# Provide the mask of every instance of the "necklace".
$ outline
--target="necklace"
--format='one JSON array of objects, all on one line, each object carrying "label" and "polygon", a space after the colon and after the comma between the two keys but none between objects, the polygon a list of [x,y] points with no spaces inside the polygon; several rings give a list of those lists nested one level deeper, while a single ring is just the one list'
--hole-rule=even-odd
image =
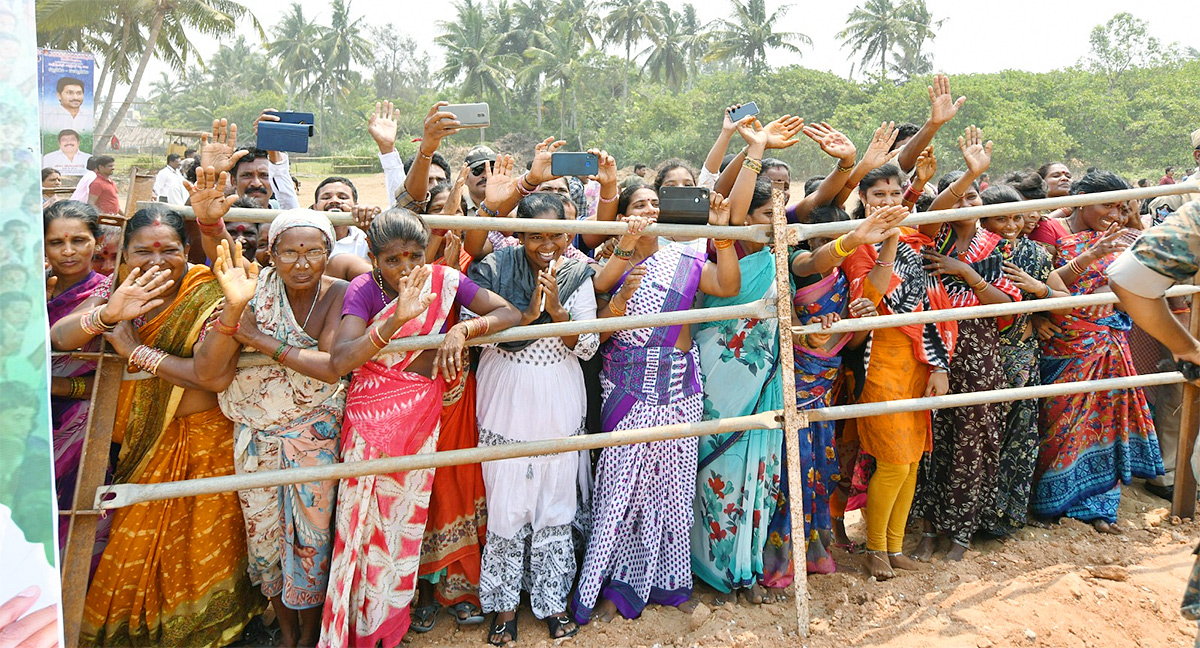
[{"label": "necklace", "polygon": [[318,285],[318,289],[316,294],[314,297],[308,313],[305,318],[302,324],[301,328],[304,329],[306,328],[310,318],[315,310],[315,305],[319,300],[321,292],[321,287],[322,286]]},{"label": "necklace", "polygon": [[373,271],[372,275],[375,279],[378,286],[381,292],[381,296],[385,304],[390,302],[383,284],[381,275],[381,271]]}]

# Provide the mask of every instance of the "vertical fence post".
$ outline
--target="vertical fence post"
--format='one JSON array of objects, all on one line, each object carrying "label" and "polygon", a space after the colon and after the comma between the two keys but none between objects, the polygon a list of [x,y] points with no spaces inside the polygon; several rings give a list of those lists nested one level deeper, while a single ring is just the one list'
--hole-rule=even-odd
[{"label": "vertical fence post", "polygon": [[[1181,517],[1193,517],[1196,511],[1197,483],[1191,467],[1191,459],[1197,438],[1198,427],[1200,427],[1200,388],[1190,383],[1183,383],[1182,407],[1174,479],[1174,491],[1172,501],[1172,514]],[[1200,336],[1200,299],[1193,295],[1189,325],[1189,332],[1194,337]]]},{"label": "vertical fence post", "polygon": [[806,477],[800,458],[798,436],[801,427],[805,426],[806,418],[797,408],[792,325],[792,293],[790,276],[787,222],[782,190],[773,189],[773,250],[775,261],[775,272],[779,345],[778,359],[783,392],[783,434],[788,472],[788,501],[791,524],[791,552],[794,581],[793,586],[799,636],[808,636],[809,608],[805,554],[807,538],[804,525],[805,497],[804,485]]}]

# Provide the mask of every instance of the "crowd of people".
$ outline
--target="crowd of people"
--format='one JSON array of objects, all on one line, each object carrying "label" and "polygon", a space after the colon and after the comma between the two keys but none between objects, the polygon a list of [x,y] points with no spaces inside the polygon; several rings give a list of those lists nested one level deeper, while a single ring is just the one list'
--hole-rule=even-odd
[{"label": "crowd of people", "polygon": [[[831,324],[842,319],[1108,292],[1105,270],[1145,227],[1180,205],[1161,200],[1144,220],[1138,200],[906,228],[910,213],[1126,189],[1129,182],[1103,169],[1077,177],[1060,161],[982,184],[994,147],[975,126],[965,127],[956,151],[934,151],[931,141],[963,105],[940,75],[929,90],[931,113],[924,125],[882,123],[863,151],[834,127],[786,115],[769,122],[724,116],[715,144],[698,172],[677,158],[621,179],[616,159],[601,149],[593,177],[555,177],[550,159],[565,143],[547,137],[522,168],[512,154],[475,146],[455,172],[438,148],[461,127],[440,101],[427,114],[417,154],[403,161],[396,150],[397,109],[381,101],[368,119],[392,204],[364,206],[351,179],[326,177],[304,207],[285,153],[238,146],[238,127],[219,119],[187,170],[193,223],[167,203],[136,210],[119,242],[97,225],[104,199],[54,201],[44,209],[47,309],[54,350],[94,350],[102,338],[128,362],[113,427],[110,483],[153,483],[492,446],[739,416],[786,407],[810,408],[1134,375],[1172,357],[1113,306],[880,329],[862,333],[807,333],[794,340],[795,403],[786,402],[780,373],[779,325]],[[522,593],[552,639],[573,636],[586,624],[639,616],[647,604],[694,608],[696,576],[723,600],[755,605],[782,602],[800,564],[811,574],[833,573],[838,553],[864,553],[865,574],[884,581],[936,559],[961,560],[973,541],[1071,517],[1117,534],[1121,489],[1137,476],[1168,489],[1178,423],[1176,385],[812,423],[789,439],[782,430],[756,430],[539,456],[150,502],[119,509],[100,524],[81,632],[86,645],[228,645],[270,604],[281,645],[396,646],[410,632],[431,631],[444,608],[460,626],[490,622],[485,639],[496,646],[515,640]],[[690,326],[648,327],[472,346],[470,340],[516,326],[673,312],[776,298],[775,263],[770,243],[664,239],[644,231],[659,216],[659,191],[674,186],[708,186],[710,225],[770,224],[775,190],[783,191],[791,223],[853,222],[846,235],[807,241],[790,251],[792,322],[749,317]],[[54,454],[59,507],[71,509],[94,372],[90,361],[62,356],[53,364]],[[806,179],[803,195],[792,201],[790,168],[770,153],[799,144],[803,134],[832,158],[830,174]],[[624,221],[627,233],[616,237],[506,230],[506,219]],[[423,214],[458,214],[493,219],[496,229],[455,231],[428,227]],[[444,333],[437,349],[380,353],[392,340]],[[282,209],[268,225],[225,221],[233,207]],[[799,445],[804,493],[789,493],[784,445]],[[847,536],[844,515],[860,508],[866,520],[865,544]],[[181,187],[177,157],[158,177],[165,196]],[[803,506],[804,529],[791,529],[790,506]],[[1191,142],[1200,165],[1200,129]]]}]

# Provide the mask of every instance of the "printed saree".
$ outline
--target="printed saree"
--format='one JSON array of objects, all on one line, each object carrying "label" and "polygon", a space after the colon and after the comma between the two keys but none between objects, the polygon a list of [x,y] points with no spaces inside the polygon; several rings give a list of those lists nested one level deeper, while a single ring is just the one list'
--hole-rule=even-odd
[{"label": "printed saree", "polygon": [[[1164,472],[1154,425],[1141,388],[1051,397],[1043,400],[1039,418],[1043,431],[1030,506],[1031,511],[1041,517],[1069,516],[1084,521],[1100,520],[1115,523],[1121,484],[1129,484],[1133,477],[1151,478]],[[1041,367],[1043,384],[1095,380],[1135,375],[1126,335],[1131,325],[1129,317],[1120,311],[1095,321],[1081,308],[1063,316],[1050,316],[1062,331],[1043,344]],[[1113,254],[1093,263],[1069,288],[1076,295],[1092,293],[1107,284],[1105,269],[1117,256]],[[1059,266],[1072,261],[1103,235],[1091,230],[1065,236],[1060,241]]]},{"label": "printed saree", "polygon": [[[237,639],[248,620],[262,609],[264,602],[247,577],[245,533],[236,492],[142,503],[115,511],[111,534],[88,592],[80,638],[84,645],[224,646]],[[217,408],[181,417],[174,416],[184,389],[152,376],[140,373],[121,385],[113,437],[122,443],[114,478],[115,483],[156,483],[234,474],[232,424]],[[137,329],[143,342],[176,356],[189,357],[207,319],[222,298],[221,290],[208,267],[194,265],[184,276],[174,302]]]},{"label": "printed saree", "polygon": [[[691,564],[695,575],[723,593],[754,585],[764,577],[764,548],[767,544],[768,526],[774,515],[781,485],[783,431],[779,430],[753,430],[699,437],[696,496],[693,504],[695,520],[691,532]],[[704,383],[704,420],[743,416],[782,408],[782,391],[778,369],[778,321],[745,318],[702,323],[695,335]],[[706,297],[705,307],[740,305],[776,296],[773,252],[766,248],[741,259],[742,292],[731,298]]]},{"label": "printed saree", "polygon": [[[413,598],[435,469],[347,478],[339,483],[335,535],[329,588],[323,613],[320,647],[374,647],[378,641],[387,646],[398,645],[410,627],[410,604]],[[433,452],[437,445],[445,388],[443,381],[405,371],[422,351],[380,355],[355,371],[349,390],[343,426],[343,462],[349,462]],[[426,312],[403,325],[393,339],[430,334],[441,330],[455,303],[460,273],[435,264],[422,294],[437,293]],[[394,300],[372,318],[372,324],[390,317],[398,303]]]}]

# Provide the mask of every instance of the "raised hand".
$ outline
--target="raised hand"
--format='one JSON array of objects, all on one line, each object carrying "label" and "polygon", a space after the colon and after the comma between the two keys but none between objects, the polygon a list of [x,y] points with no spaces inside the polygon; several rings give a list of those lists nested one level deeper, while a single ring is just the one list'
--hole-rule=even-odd
[{"label": "raised hand", "polygon": [[931,144],[924,149],[918,156],[915,165],[916,184],[925,185],[935,176],[937,168],[936,158],[934,154],[934,146]]},{"label": "raised hand", "polygon": [[368,132],[377,145],[381,153],[385,154],[394,151],[398,128],[396,117],[399,112],[389,100],[381,102],[376,102],[374,112],[370,114],[368,121]]},{"label": "raised hand", "polygon": [[53,298],[58,281],[58,276],[51,276],[46,279],[45,288],[46,300],[49,301]]},{"label": "raised hand", "polygon": [[542,303],[545,292],[545,288],[541,281],[541,271],[538,274],[538,281],[531,296],[529,304],[521,314],[521,318],[520,325],[527,325],[533,323],[542,314]]},{"label": "raised hand", "polygon": [[993,143],[990,139],[984,144],[982,137],[982,132],[978,127],[971,125],[965,129],[964,135],[958,139],[958,144],[969,173],[975,177],[979,177],[990,167],[993,148]]},{"label": "raised hand", "polygon": [[535,146],[535,152],[531,167],[529,171],[528,182],[535,186],[558,177],[551,174],[551,155],[566,144],[565,140],[557,140],[553,137],[549,137]]},{"label": "raised hand", "polygon": [[606,150],[590,149],[587,152],[597,155],[599,159],[597,174],[588,177],[589,179],[594,180],[607,187],[616,186],[618,182],[617,177],[617,166],[614,158]]},{"label": "raised hand", "polygon": [[230,124],[227,119],[214,119],[211,135],[207,133],[201,134],[200,165],[205,168],[212,167],[218,173],[230,171],[238,160],[249,152],[245,150],[237,151],[237,124]]},{"label": "raised hand", "polygon": [[544,310],[552,316],[556,321],[565,320],[569,317],[562,304],[560,298],[559,289],[556,278],[558,269],[561,263],[557,261],[547,269],[538,273],[538,280],[545,306]]},{"label": "raised hand", "polygon": [[218,174],[215,168],[210,166],[196,169],[197,181],[190,190],[191,196],[190,202],[196,217],[197,222],[201,225],[215,225],[226,215],[232,206],[239,198],[236,193],[225,196],[224,189],[229,183],[229,171],[222,171]]},{"label": "raised hand", "polygon": [[892,205],[869,209],[866,217],[847,238],[851,239],[846,246],[852,244],[856,247],[863,244],[876,244],[900,233],[899,225],[910,214],[909,210],[901,205]]},{"label": "raised hand", "polygon": [[883,122],[875,132],[865,152],[861,163],[869,170],[877,168],[889,162],[899,154],[900,149],[891,152],[891,148],[895,142],[899,132],[894,122]]},{"label": "raised hand", "polygon": [[1081,267],[1085,267],[1095,260],[1104,258],[1109,255],[1122,252],[1129,247],[1134,239],[1126,234],[1126,230],[1114,221],[1105,231],[1103,236],[1085,250],[1085,254],[1089,258],[1087,263],[1083,263]]},{"label": "raised hand", "polygon": [[717,192],[713,191],[710,194],[710,209],[708,223],[711,225],[717,225],[719,226],[728,225],[730,221],[730,201]]},{"label": "raised hand", "polygon": [[785,149],[799,142],[794,137],[803,130],[804,122],[801,118],[785,115],[763,127],[755,117],[749,116],[735,124],[738,131],[748,144],[761,144],[766,149]]},{"label": "raised hand", "polygon": [[[488,165],[484,165],[485,175],[487,179],[485,190],[485,201],[493,207],[500,205],[510,199],[518,190],[517,186],[518,178],[513,177],[514,158],[510,155],[501,153],[497,155],[495,163],[489,171]],[[508,214],[500,214],[501,217]]]},{"label": "raised hand", "polygon": [[447,215],[453,215],[462,213],[462,196],[465,186],[465,182],[469,172],[468,166],[464,163],[455,178],[454,183],[447,199],[443,206],[442,214]]},{"label": "raised hand", "polygon": [[243,248],[241,241],[237,241],[231,254],[228,240],[221,240],[218,245],[217,256],[212,268],[225,297],[225,308],[238,316],[255,294],[259,270],[257,264],[243,264],[233,260],[242,258]]},{"label": "raised hand", "polygon": [[276,122],[280,122],[277,109],[269,108],[263,110],[253,124],[253,131],[257,136],[259,123],[265,121]]},{"label": "raised hand", "polygon": [[126,278],[112,294],[100,315],[105,325],[121,321],[132,320],[147,313],[166,302],[161,296],[167,292],[174,283],[169,270],[160,270],[155,264],[144,275],[139,267],[133,267]]},{"label": "raised hand", "polygon": [[734,104],[723,110],[722,131],[725,133],[731,134],[737,130],[737,123],[732,120],[730,116],[731,112],[742,107],[742,104]]},{"label": "raised hand", "polygon": [[819,144],[823,151],[832,157],[853,164],[856,158],[857,152],[856,148],[852,141],[842,133],[834,129],[826,121],[816,124],[808,124],[803,127],[803,133],[811,139]]},{"label": "raised hand", "polygon": [[461,271],[460,262],[461,251],[463,243],[461,237],[452,231],[448,230],[444,237],[444,248],[443,257],[446,265],[453,269]]},{"label": "raised hand", "polygon": [[927,86],[931,105],[931,114],[930,121],[940,126],[948,122],[954,117],[965,102],[965,96],[961,96],[955,101],[951,95],[948,77],[940,74],[934,77],[933,86]]},{"label": "raised hand", "polygon": [[461,129],[461,124],[453,113],[440,110],[450,104],[444,101],[438,101],[429,111],[424,121],[422,140],[420,146],[420,153],[430,157],[438,148],[442,139],[457,132]]},{"label": "raised hand", "polygon": [[376,206],[357,204],[351,208],[351,215],[355,222],[357,227],[364,232],[368,230],[374,218],[381,213],[381,209]]},{"label": "raised hand", "polygon": [[436,293],[430,293],[422,295],[423,288],[431,273],[430,267],[422,265],[418,267],[400,279],[397,288],[398,295],[396,302],[396,307],[390,319],[398,328],[426,311],[429,306],[437,297]]}]

